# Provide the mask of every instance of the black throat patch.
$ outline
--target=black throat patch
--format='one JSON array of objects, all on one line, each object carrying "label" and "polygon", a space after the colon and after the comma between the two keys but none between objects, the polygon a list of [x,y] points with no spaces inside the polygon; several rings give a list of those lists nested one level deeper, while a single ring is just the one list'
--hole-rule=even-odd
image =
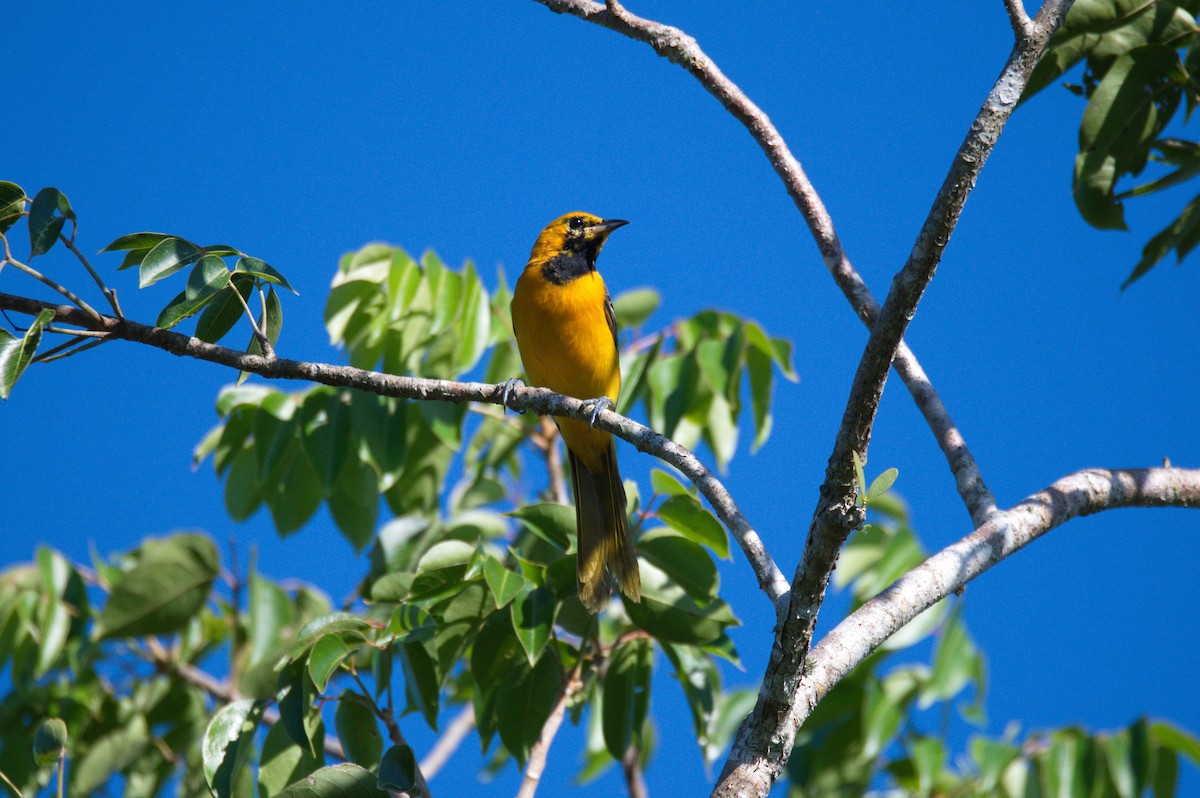
[{"label": "black throat patch", "polygon": [[542,267],[543,277],[549,282],[556,285],[564,285],[595,270],[595,251],[591,248],[570,248],[561,252],[544,263]]}]

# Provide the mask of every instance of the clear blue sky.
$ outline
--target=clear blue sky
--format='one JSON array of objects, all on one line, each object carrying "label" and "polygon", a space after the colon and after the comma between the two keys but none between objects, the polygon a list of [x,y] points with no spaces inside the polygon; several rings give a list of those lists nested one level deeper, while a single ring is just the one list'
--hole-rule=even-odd
[{"label": "clear blue sky", "polygon": [[[823,267],[800,218],[753,140],[689,76],[642,45],[525,0],[483,3],[171,5],[59,3],[53,17],[26,3],[6,13],[5,129],[0,179],[63,189],[80,215],[83,246],[94,250],[127,231],[162,230],[205,241],[228,241],[284,270],[303,296],[286,298],[284,356],[334,360],[320,317],[338,256],[372,239],[437,251],[449,264],[472,258],[491,281],[497,263],[513,276],[545,221],[575,208],[633,221],[607,247],[600,263],[613,293],[649,283],[663,290],[660,324],[714,305],[744,313],[795,342],[800,385],[780,384],[775,435],[763,451],[734,460],[728,484],[788,574],[796,562],[865,333]],[[1197,306],[1200,265],[1162,266],[1124,295],[1117,290],[1147,239],[1191,196],[1168,195],[1128,209],[1135,234],[1099,233],[1084,226],[1070,200],[1070,180],[1081,101],[1054,87],[1016,114],[984,174],[907,337],[961,427],[1003,507],[1082,466],[1199,465]],[[1011,34],[1000,0],[908,4],[643,2],[631,10],[684,27],[775,121],[825,199],[851,259],[880,298],[905,257],[952,155],[1010,48]],[[258,545],[264,573],[313,581],[340,599],[365,567],[324,515],[287,542],[278,541],[266,516],[232,526],[210,467],[191,472],[190,449],[216,419],[212,401],[231,373],[120,343],[27,374],[0,412],[5,562],[28,558],[41,541],[79,559],[184,526]],[[1200,514],[1126,510],[1073,522],[978,580],[966,592],[966,620],[990,660],[989,732],[1072,724],[1111,729],[1145,712],[1200,730],[1200,660],[1194,649]],[[971,530],[943,460],[898,379],[891,380],[881,409],[869,471],[896,466],[919,533],[930,548],[944,546]],[[653,687],[661,748],[647,776],[651,793],[698,794],[707,784],[678,689],[666,676]],[[726,594],[746,625],[734,635],[747,667],[734,681],[757,680],[769,649],[771,618],[743,560],[724,568]],[[133,272],[108,272],[130,316],[149,321],[177,288],[138,290]],[[544,794],[562,793],[576,773],[580,735],[569,729],[556,741]],[[442,794],[472,794],[479,756],[469,743],[432,786]],[[626,449],[621,452],[625,476],[645,481],[651,461]],[[11,268],[0,275],[0,291],[27,292],[31,287]],[[518,777],[510,766],[495,789],[511,795]],[[430,740],[411,717],[405,721],[419,749]],[[580,795],[611,795],[612,775]],[[57,255],[43,263],[66,274],[74,264]],[[96,264],[111,271],[120,258],[101,255]]]}]

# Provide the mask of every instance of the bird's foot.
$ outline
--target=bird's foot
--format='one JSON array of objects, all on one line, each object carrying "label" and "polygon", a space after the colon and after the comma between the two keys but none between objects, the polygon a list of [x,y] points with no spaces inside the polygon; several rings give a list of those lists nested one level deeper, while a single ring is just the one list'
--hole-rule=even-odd
[{"label": "bird's foot", "polygon": [[[507,413],[510,395],[513,389],[524,387],[526,386],[525,382],[519,378],[512,378],[500,384],[501,388],[501,405]],[[517,410],[518,413],[524,413],[524,410]]]},{"label": "bird's foot", "polygon": [[602,396],[595,399],[589,400],[584,404],[593,406],[589,418],[589,427],[594,429],[597,420],[601,412],[606,409],[615,410],[615,405],[612,400],[606,396]]}]

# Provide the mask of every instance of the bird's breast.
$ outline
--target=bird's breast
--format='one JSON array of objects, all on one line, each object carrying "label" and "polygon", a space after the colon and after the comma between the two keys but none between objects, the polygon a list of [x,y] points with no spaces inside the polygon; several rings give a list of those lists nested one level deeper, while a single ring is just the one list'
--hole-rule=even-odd
[{"label": "bird's breast", "polygon": [[607,396],[615,401],[620,388],[619,360],[614,338],[606,313],[607,292],[599,272],[592,271],[564,284],[553,284],[528,271],[518,282],[514,295],[512,310],[518,345],[530,384],[582,399]]}]

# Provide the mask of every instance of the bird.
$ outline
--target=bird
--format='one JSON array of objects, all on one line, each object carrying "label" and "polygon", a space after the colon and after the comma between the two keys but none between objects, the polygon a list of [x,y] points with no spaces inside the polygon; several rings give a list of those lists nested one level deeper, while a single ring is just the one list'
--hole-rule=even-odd
[{"label": "bird", "polygon": [[580,419],[554,418],[569,454],[577,527],[577,576],[579,597],[586,610],[595,614],[608,603],[613,578],[627,599],[640,602],[640,577],[626,512],[626,497],[618,467],[615,444],[611,435],[593,427],[600,410],[612,407],[620,392],[621,380],[615,316],[611,299],[595,262],[610,233],[629,222],[573,211],[554,220],[542,230],[513,292],[511,313],[516,341],[529,384],[589,402],[594,408],[590,423]]}]

